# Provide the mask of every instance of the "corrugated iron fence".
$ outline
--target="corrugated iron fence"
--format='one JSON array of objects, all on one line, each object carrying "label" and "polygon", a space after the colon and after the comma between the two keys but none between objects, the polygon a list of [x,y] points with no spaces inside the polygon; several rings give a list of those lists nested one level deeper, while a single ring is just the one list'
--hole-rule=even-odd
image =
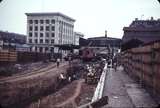
[{"label": "corrugated iron fence", "polygon": [[159,94],[160,96],[160,42],[155,42],[141,47],[135,48],[130,49],[124,52],[122,52],[121,57],[121,62],[124,67],[125,72],[126,72],[133,77],[134,77],[143,85],[151,90],[154,94]]}]

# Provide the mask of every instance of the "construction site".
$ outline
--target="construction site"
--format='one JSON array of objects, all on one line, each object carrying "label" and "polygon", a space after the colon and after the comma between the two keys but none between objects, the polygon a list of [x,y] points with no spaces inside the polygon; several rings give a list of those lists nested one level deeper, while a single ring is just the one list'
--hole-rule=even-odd
[{"label": "construction site", "polygon": [[49,59],[40,60],[35,62],[22,62],[16,62],[18,56],[16,52],[0,52],[1,56],[0,60],[1,60],[0,75],[0,103],[2,107],[7,108],[78,108],[88,108],[89,106],[94,108],[105,107],[103,108],[112,107],[132,108],[137,107],[154,108],[158,107],[160,101],[159,92],[160,94],[159,77],[159,55],[160,42],[154,42],[138,48],[133,48],[117,54],[113,60],[108,55],[104,56],[83,55],[84,54],[93,52],[87,48],[84,51],[81,57],[82,58],[74,58],[70,59],[66,60],[61,60],[59,64],[55,62],[49,61]]},{"label": "construction site", "polygon": [[[18,63],[18,64],[13,62],[17,56],[13,55],[13,54],[17,54],[15,53],[1,52],[1,61],[4,61],[1,65],[0,72],[1,75],[0,80],[0,103],[2,107],[9,108],[47,108],[59,108],[63,107],[68,108],[73,108],[89,103],[92,99],[97,84],[99,80],[104,67],[104,61],[99,61],[83,63],[84,62],[78,59],[75,59],[71,61],[61,61],[59,65],[58,67],[56,63],[56,62],[45,61],[41,61],[30,63]],[[12,54],[12,55],[8,56],[7,54]]]}]

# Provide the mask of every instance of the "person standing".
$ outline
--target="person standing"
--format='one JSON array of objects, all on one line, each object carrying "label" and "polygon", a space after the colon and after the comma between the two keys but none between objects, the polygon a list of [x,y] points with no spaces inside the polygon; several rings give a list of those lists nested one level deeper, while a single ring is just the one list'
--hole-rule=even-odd
[{"label": "person standing", "polygon": [[57,58],[57,62],[56,60],[57,64],[57,67],[59,67],[60,63],[60,58]]}]

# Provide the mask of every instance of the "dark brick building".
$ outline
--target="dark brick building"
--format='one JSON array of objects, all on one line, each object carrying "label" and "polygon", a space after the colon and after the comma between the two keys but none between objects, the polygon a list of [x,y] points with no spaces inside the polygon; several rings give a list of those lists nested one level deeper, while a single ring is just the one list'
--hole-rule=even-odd
[{"label": "dark brick building", "polygon": [[122,49],[129,49],[124,47],[128,47],[128,44],[133,44],[130,46],[135,47],[148,43],[155,41],[160,40],[160,19],[156,20],[152,19],[154,18],[152,16],[150,20],[138,20],[136,17],[135,21],[132,22],[129,27],[125,27],[123,28],[124,34],[122,40]]},{"label": "dark brick building", "polygon": [[86,39],[82,39],[81,37],[80,41],[80,45],[82,48],[89,47],[87,48],[91,48],[95,51],[94,52],[98,54],[98,53],[103,54],[107,54],[111,53],[112,54],[116,54],[119,50],[121,46],[121,39],[108,37],[102,36],[100,37],[94,37]]},{"label": "dark brick building", "polygon": [[8,48],[13,49],[17,50],[15,49],[17,48],[21,48],[22,50],[22,47],[25,47],[23,46],[27,47],[29,46],[24,45],[26,42],[26,35],[19,34],[15,33],[6,32],[2,31],[0,31],[0,49],[10,49]]}]

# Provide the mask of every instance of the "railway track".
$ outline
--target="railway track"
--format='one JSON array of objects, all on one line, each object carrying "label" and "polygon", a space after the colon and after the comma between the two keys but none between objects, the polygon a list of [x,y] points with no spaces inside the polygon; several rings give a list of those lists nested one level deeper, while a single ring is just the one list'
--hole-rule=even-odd
[{"label": "railway track", "polygon": [[44,66],[40,67],[42,66],[38,67],[36,68],[38,69],[30,70],[31,72],[28,71],[14,75],[13,76],[0,79],[0,84],[7,82],[13,81],[17,79],[17,80],[20,79],[31,76],[36,75],[42,73],[46,72],[44,73],[50,72],[53,68],[57,67],[55,66],[57,65],[52,63],[50,64],[49,65],[45,67]]}]

